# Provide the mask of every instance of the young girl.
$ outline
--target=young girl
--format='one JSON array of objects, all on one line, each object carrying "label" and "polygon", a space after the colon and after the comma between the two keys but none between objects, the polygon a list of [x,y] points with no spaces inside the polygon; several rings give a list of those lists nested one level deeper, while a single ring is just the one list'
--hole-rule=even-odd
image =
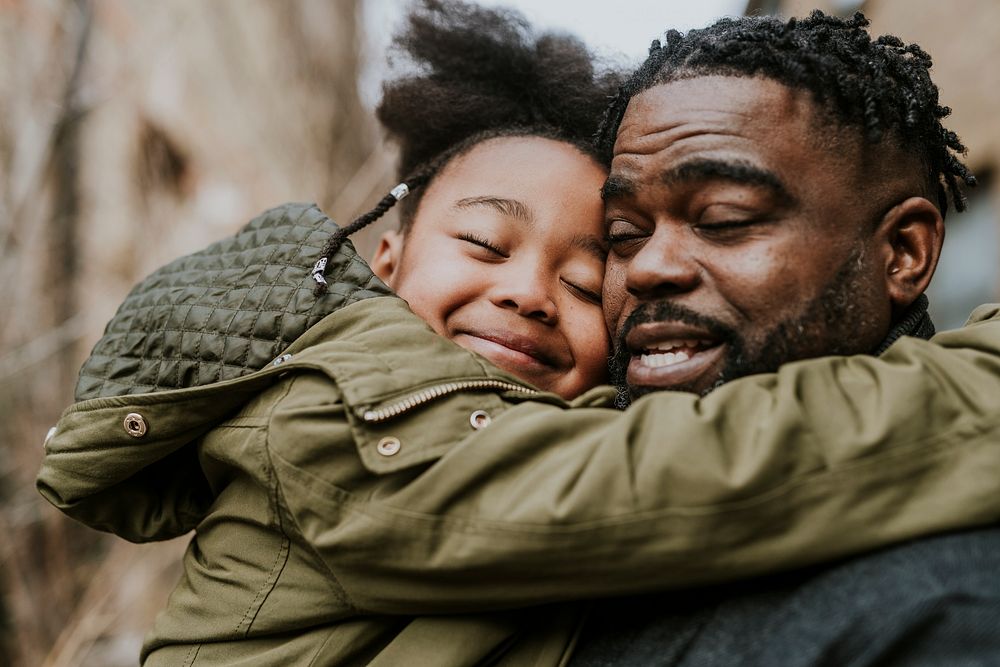
[{"label": "young girl", "polygon": [[[426,145],[402,171],[414,174],[402,233],[387,235],[374,263],[426,323],[370,273],[340,237],[311,271],[320,240],[333,225],[313,206],[288,205],[261,217],[234,237],[159,270],[131,293],[81,374],[80,402],[69,408],[50,437],[38,483],[43,495],[74,518],[132,540],[164,539],[195,530],[177,588],[143,648],[146,665],[557,665],[571,649],[581,607],[576,604],[537,605],[728,580],[835,558],[918,534],[997,519],[1000,454],[989,436],[1000,409],[1000,318],[928,342],[904,340],[883,358],[823,359],[728,384],[705,398],[669,392],[645,397],[627,412],[612,410],[613,390],[599,387],[565,402],[601,378],[606,339],[599,309],[601,167],[583,143],[598,114],[580,112],[578,96],[603,102],[605,82],[580,66],[591,60],[577,42],[549,36],[530,38],[521,24],[505,14],[434,2],[415,16],[401,43],[429,67],[421,76],[390,86],[387,97],[412,85],[406,107],[430,120],[469,123],[458,140]],[[974,406],[983,424],[966,424],[961,448],[937,435],[950,429],[920,407],[922,395]],[[875,406],[858,404],[829,377],[845,382],[908,383],[905,396],[886,391]],[[464,84],[513,125],[476,126],[455,83]],[[816,418],[843,424],[820,439],[807,426]],[[938,392],[954,378],[991,391]],[[399,189],[358,225],[370,221],[403,194]],[[404,164],[413,142],[402,132]],[[900,478],[921,489],[910,495]]]}]

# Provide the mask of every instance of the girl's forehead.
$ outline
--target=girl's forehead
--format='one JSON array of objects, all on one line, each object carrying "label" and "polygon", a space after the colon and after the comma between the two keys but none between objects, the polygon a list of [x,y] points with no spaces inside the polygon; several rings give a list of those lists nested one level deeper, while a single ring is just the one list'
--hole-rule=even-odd
[{"label": "girl's forehead", "polygon": [[605,168],[571,144],[539,137],[505,137],[484,141],[452,160],[429,186],[421,202],[414,221],[416,227],[427,224],[440,225],[447,221],[459,223],[488,219],[522,226],[523,230],[543,237],[568,240],[582,233],[600,237],[603,218],[603,203],[600,192],[607,175]]},{"label": "girl's forehead", "polygon": [[607,175],[607,170],[594,159],[569,143],[541,137],[501,137],[486,140],[473,146],[450,161],[430,184],[424,197],[455,201],[473,197],[504,196],[527,202],[537,202],[537,207],[542,208],[575,199],[586,201],[600,200],[600,187]]}]

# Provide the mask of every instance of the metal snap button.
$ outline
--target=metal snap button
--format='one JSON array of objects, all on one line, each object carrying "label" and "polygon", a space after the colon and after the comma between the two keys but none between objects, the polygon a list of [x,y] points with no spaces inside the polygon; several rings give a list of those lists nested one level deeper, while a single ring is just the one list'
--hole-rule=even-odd
[{"label": "metal snap button", "polygon": [[275,359],[272,363],[273,366],[278,366],[291,359],[292,355],[286,353],[281,355]]},{"label": "metal snap button", "polygon": [[384,456],[392,456],[398,453],[401,448],[401,442],[397,437],[383,437],[377,444],[376,448],[378,452]]},{"label": "metal snap button", "polygon": [[147,431],[147,424],[143,416],[137,413],[129,413],[124,420],[124,427],[126,431],[130,436],[138,438],[144,436]]},{"label": "metal snap button", "polygon": [[491,421],[492,421],[490,416],[486,411],[480,410],[473,411],[470,416],[470,423],[473,428],[477,430],[485,428],[490,425]]},{"label": "metal snap button", "polygon": [[53,425],[48,431],[43,442],[43,447],[47,445],[52,438],[57,432],[57,427]]}]

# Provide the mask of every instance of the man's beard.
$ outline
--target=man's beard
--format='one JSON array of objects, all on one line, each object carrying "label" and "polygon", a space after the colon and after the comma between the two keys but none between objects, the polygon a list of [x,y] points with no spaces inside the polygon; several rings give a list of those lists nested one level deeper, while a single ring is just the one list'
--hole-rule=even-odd
[{"label": "man's beard", "polygon": [[752,374],[774,372],[784,363],[819,356],[853,354],[870,351],[859,347],[857,331],[870,331],[873,311],[869,304],[870,290],[864,277],[865,260],[864,246],[860,242],[821,293],[806,304],[800,312],[778,323],[755,340],[750,340],[726,324],[668,300],[641,303],[626,319],[616,339],[609,365],[610,378],[619,390],[617,404],[622,408],[641,396],[659,390],[695,392],[694,383],[664,387],[628,387],[627,372],[632,356],[625,342],[630,331],[637,325],[667,320],[684,323],[705,330],[727,347],[723,367],[708,388],[699,392],[704,395],[732,380]]}]

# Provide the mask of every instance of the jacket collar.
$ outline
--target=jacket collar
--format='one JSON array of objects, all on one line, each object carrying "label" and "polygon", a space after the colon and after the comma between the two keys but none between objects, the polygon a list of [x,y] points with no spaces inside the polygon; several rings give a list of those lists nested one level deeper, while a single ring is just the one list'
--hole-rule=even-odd
[{"label": "jacket collar", "polygon": [[895,341],[904,336],[918,337],[927,340],[935,334],[935,328],[928,312],[929,300],[925,294],[921,294],[909,307],[898,321],[892,327],[886,337],[873,353],[877,356],[883,354]]}]

